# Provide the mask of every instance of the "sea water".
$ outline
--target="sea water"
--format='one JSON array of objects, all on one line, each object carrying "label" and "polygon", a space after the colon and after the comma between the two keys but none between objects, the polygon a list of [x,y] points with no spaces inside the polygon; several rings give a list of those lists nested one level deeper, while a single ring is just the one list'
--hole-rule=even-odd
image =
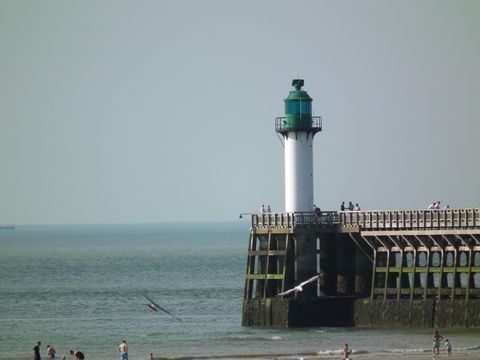
[{"label": "sea water", "polygon": [[[77,226],[18,226],[13,230],[0,230],[0,359],[32,359],[32,347],[41,340],[44,359],[48,343],[56,348],[58,358],[73,349],[84,352],[87,360],[118,359],[117,346],[124,338],[129,345],[129,359],[145,359],[150,352],[156,357],[175,358],[209,358],[232,359],[242,357],[263,359],[338,358],[344,343],[348,342],[353,351],[353,359],[415,354],[430,358],[432,329],[415,329],[411,330],[331,328],[289,329],[246,328],[241,326],[241,315],[248,240],[248,223],[240,222],[229,224],[89,225]],[[480,354],[480,331],[440,329],[440,333],[451,340],[454,354]],[[145,294],[183,321],[177,320],[165,313],[149,311]]]}]

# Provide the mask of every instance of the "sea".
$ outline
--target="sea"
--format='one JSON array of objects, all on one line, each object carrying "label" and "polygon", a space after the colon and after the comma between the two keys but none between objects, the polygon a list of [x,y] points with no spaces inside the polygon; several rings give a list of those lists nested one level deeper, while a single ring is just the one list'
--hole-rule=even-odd
[{"label": "sea", "polygon": [[[84,225],[22,226],[0,230],[0,360],[32,359],[32,349],[37,341],[42,341],[41,354],[46,359],[46,345],[51,345],[57,350],[57,359],[64,355],[70,360],[69,350],[82,350],[87,360],[119,359],[118,344],[125,339],[129,346],[129,359],[146,359],[151,352],[155,358],[182,359],[339,359],[344,343],[348,343],[353,350],[352,359],[390,358],[399,359],[408,356],[431,358],[432,329],[398,329],[320,328],[293,329],[250,328],[241,326],[242,303],[247,254],[249,224],[240,220],[233,223],[184,223],[125,225]],[[480,330],[438,329],[453,344],[453,355],[480,354]],[[178,320],[166,313],[150,311],[144,294],[183,321]]]}]

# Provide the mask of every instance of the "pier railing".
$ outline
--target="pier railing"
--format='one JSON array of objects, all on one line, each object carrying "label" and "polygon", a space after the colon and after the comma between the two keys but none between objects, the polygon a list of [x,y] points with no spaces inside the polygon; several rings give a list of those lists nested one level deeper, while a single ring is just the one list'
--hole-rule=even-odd
[{"label": "pier railing", "polygon": [[334,211],[316,212],[318,213],[311,212],[279,213],[252,214],[252,227],[291,227],[305,225],[315,225],[328,226],[337,225],[340,223],[339,212]]},{"label": "pier railing", "polygon": [[357,227],[363,230],[386,230],[391,229],[414,230],[420,229],[424,230],[468,228],[480,228],[480,209],[437,209],[435,210],[393,210],[371,211],[324,211],[316,213],[312,212],[280,213],[252,214],[252,227],[290,227],[310,225],[325,226],[340,226]]},{"label": "pier railing", "polygon": [[414,230],[418,229],[427,230],[455,228],[480,228],[480,209],[437,209],[433,210],[396,210],[374,211],[350,211],[340,212],[339,215],[341,224],[347,226],[358,226],[365,230],[376,230],[395,229]]}]

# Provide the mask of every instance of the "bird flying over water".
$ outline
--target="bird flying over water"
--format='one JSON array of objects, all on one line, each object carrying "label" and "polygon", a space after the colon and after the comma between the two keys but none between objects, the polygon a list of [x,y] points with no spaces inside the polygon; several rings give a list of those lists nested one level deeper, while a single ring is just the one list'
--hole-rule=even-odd
[{"label": "bird flying over water", "polygon": [[176,320],[181,321],[183,321],[165,309],[163,308],[147,296],[148,295],[143,294],[144,296],[149,302],[147,305],[151,310],[157,312],[160,310],[168,314],[176,319]]},{"label": "bird flying over water", "polygon": [[281,293],[277,294],[277,296],[283,296],[293,292],[303,291],[303,286],[318,279],[319,278],[319,274],[318,274],[303,282],[291,289],[285,291]]}]

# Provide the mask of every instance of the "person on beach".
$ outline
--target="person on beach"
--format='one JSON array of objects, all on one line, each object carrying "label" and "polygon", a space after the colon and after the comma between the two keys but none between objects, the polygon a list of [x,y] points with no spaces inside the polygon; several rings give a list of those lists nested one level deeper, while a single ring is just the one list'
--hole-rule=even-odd
[{"label": "person on beach", "polygon": [[48,359],[52,359],[55,358],[56,351],[55,350],[53,346],[51,345],[47,345],[47,357]]},{"label": "person on beach", "polygon": [[348,360],[349,358],[350,353],[351,355],[351,350],[346,342],[343,349],[343,353],[344,355],[343,360]]},{"label": "person on beach", "polygon": [[154,360],[153,353],[150,353],[148,357],[147,356],[147,360]]},{"label": "person on beach", "polygon": [[451,355],[452,346],[448,339],[446,339],[445,344],[445,346],[447,353],[448,356],[452,356]]},{"label": "person on beach", "polygon": [[41,343],[39,340],[35,346],[34,345],[33,352],[33,359],[36,360],[41,360],[40,349]]},{"label": "person on beach", "polygon": [[76,360],[84,360],[85,358],[84,354],[80,351],[76,351],[70,350],[70,354],[75,357]]},{"label": "person on beach", "polygon": [[120,353],[120,360],[128,360],[128,346],[125,340],[122,340],[122,341],[118,347],[118,349]]},{"label": "person on beach", "polygon": [[434,356],[437,355],[439,355],[440,341],[442,338],[443,340],[443,336],[440,335],[436,329],[434,334],[432,338],[433,342],[433,346],[432,351]]}]

